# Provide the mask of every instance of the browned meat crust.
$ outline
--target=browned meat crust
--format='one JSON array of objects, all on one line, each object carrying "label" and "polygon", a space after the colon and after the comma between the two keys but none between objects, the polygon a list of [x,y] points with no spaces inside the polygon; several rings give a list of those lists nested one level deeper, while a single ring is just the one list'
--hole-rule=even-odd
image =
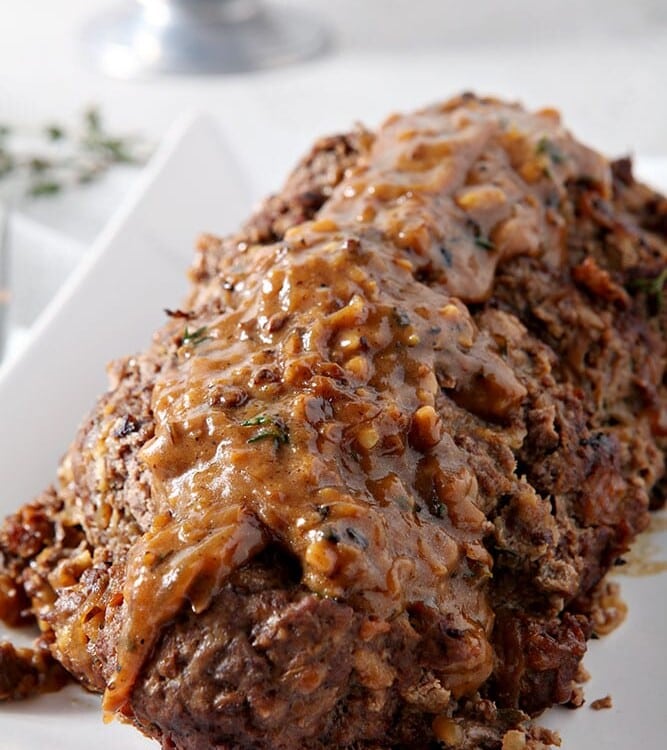
[{"label": "browned meat crust", "polygon": [[[666,312],[661,300],[667,257],[667,202],[634,180],[629,162],[621,159],[600,175],[569,176],[559,191],[544,192],[544,214],[566,251],[559,263],[539,252],[508,252],[493,275],[490,294],[462,294],[473,328],[514,375],[519,401],[502,405],[506,387],[488,379],[470,387],[453,382],[445,364],[438,369],[437,418],[478,484],[475,504],[488,522],[482,539],[494,565],[470,558],[459,574],[485,594],[494,613],[492,675],[472,689],[457,688],[457,679],[484,656],[453,613],[423,600],[390,618],[376,617],[356,601],[319,595],[303,582],[303,563],[278,537],[223,582],[208,606],[196,615],[188,604],[166,625],[141,669],[123,713],[166,748],[426,747],[437,741],[456,749],[548,746],[556,738],[524,721],[555,703],[576,702],[575,680],[594,622],[596,593],[606,571],[647,523],[647,510],[664,504],[667,421],[664,377]],[[16,622],[29,610],[48,631],[54,655],[89,688],[104,691],[119,667],[126,557],[134,542],[150,528],[161,511],[141,449],[156,436],[153,390],[177,366],[186,335],[204,337],[212,321],[241,303],[243,278],[234,272],[235,258],[250,246],[289,242],[289,229],[313,218],[336,216],[337,189],[372,152],[377,136],[360,131],[321,141],[296,169],[279,196],[270,198],[236,238],[202,238],[191,273],[193,285],[185,319],[176,313],[147,353],[113,364],[110,388],[82,428],[61,467],[58,486],[5,522],[0,539],[0,617]],[[525,184],[557,181],[571,142],[557,143],[541,134],[552,114],[530,121],[532,140],[503,141],[504,153]],[[414,490],[433,524],[444,514],[437,462],[430,458],[433,424],[416,418],[404,428],[420,462]],[[447,270],[458,256],[443,241],[434,256],[403,247],[425,292],[449,300]],[[209,403],[228,409],[246,408],[257,384],[228,384],[212,390]],[[506,105],[465,96],[444,107],[494,119]],[[485,172],[498,154],[481,150],[467,171],[466,187],[493,181]],[[466,230],[479,248],[494,254],[494,241],[473,222]],[[265,383],[278,376],[270,363],[261,370]],[[435,228],[449,241],[454,233],[448,225]],[[278,332],[286,323],[276,318],[270,324]],[[276,449],[286,428],[277,425]],[[329,366],[326,378],[341,377]]]}]

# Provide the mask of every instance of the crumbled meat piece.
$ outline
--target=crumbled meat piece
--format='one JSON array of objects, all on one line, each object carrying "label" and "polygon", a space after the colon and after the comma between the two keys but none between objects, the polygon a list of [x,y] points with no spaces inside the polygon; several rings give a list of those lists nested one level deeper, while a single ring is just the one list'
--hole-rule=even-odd
[{"label": "crumbled meat piece", "polygon": [[18,649],[5,642],[0,642],[0,701],[25,699],[39,693],[53,692],[59,690],[70,680],[70,676],[45,648],[27,649]]},{"label": "crumbled meat piece", "polygon": [[607,695],[601,698],[593,700],[590,705],[590,708],[597,711],[605,709],[608,709],[613,707],[612,699],[610,695]]}]

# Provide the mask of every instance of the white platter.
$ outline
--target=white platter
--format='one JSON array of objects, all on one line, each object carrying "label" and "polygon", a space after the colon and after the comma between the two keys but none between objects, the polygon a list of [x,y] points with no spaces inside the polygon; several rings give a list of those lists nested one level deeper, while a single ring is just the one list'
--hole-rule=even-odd
[{"label": "white platter", "polygon": [[[0,517],[16,508],[52,481],[58,460],[74,433],[79,420],[106,385],[105,364],[116,356],[141,349],[164,318],[163,307],[177,305],[185,290],[185,271],[190,261],[193,242],[200,231],[219,233],[233,230],[248,212],[252,201],[247,185],[213,125],[203,118],[194,118],[175,129],[147,171],[142,183],[103,233],[73,277],[42,316],[21,356],[0,372]],[[619,579],[630,610],[627,624],[606,638],[591,643],[585,664],[594,677],[585,687],[588,702],[611,693],[614,708],[596,713],[585,706],[578,711],[552,710],[543,720],[562,734],[564,750],[664,750],[667,733],[667,712],[664,708],[667,655],[663,630],[667,621],[667,573],[647,577]],[[0,750],[91,750],[141,750],[157,746],[122,724],[102,725],[98,698],[73,685],[63,692],[16,704],[0,705]],[[667,190],[667,159],[640,161],[639,172],[655,185]],[[667,532],[654,531],[650,539],[653,558],[667,560]]]}]

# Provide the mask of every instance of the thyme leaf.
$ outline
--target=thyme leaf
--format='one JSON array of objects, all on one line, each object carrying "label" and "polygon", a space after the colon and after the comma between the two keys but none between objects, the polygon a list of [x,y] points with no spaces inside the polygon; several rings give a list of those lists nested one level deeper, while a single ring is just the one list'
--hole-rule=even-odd
[{"label": "thyme leaf", "polygon": [[564,154],[556,144],[546,136],[542,136],[539,140],[536,146],[536,153],[539,155],[544,155],[548,157],[552,163],[558,165],[564,163],[566,158]]},{"label": "thyme leaf", "polygon": [[193,331],[188,330],[190,329],[186,325],[182,338],[182,346],[187,344],[195,346],[212,337],[208,335],[208,326],[203,326]]},{"label": "thyme leaf", "polygon": [[446,514],[445,507],[442,502],[436,499],[433,499],[429,507],[430,510],[433,515],[438,518],[444,518]]},{"label": "thyme leaf", "polygon": [[87,109],[84,113],[84,121],[89,133],[98,133],[102,132],[102,123],[100,111],[97,107],[93,106]]},{"label": "thyme leaf", "polygon": [[283,431],[276,429],[267,429],[259,432],[255,435],[247,440],[247,443],[252,444],[267,439],[274,439],[276,446],[289,443],[288,435]]},{"label": "thyme leaf", "polygon": [[14,160],[12,156],[7,151],[0,147],[0,178],[1,178],[11,173],[14,168]]},{"label": "thyme leaf", "polygon": [[53,124],[55,125],[47,125],[45,128],[45,133],[47,137],[50,141],[57,141],[62,140],[65,136],[65,130],[59,125]]},{"label": "thyme leaf", "polygon": [[39,157],[34,157],[30,159],[27,165],[30,171],[36,174],[41,173],[47,171],[50,165],[49,161],[43,158]]},{"label": "thyme leaf", "polygon": [[53,180],[46,180],[32,183],[28,189],[28,195],[34,197],[38,197],[52,195],[59,193],[62,189],[63,186],[59,183]]},{"label": "thyme leaf", "polygon": [[445,245],[441,245],[439,249],[445,266],[451,268],[453,264],[453,257],[451,252]]},{"label": "thyme leaf", "polygon": [[345,530],[346,535],[351,542],[355,545],[363,549],[368,549],[369,543],[365,536],[359,531],[353,527],[347,527]]},{"label": "thyme leaf", "polygon": [[393,315],[396,322],[399,327],[406,327],[410,325],[410,318],[406,311],[400,308],[396,307],[393,310]]},{"label": "thyme leaf", "polygon": [[630,281],[627,285],[630,290],[637,290],[644,291],[648,298],[652,299],[656,303],[658,313],[661,312],[665,303],[664,294],[664,288],[667,281],[667,266],[662,272],[655,277],[641,278],[637,278]]},{"label": "thyme leaf", "polygon": [[471,218],[467,218],[467,224],[472,232],[475,245],[486,250],[495,250],[495,243],[487,236],[483,232],[481,227],[478,222],[475,221]]},{"label": "thyme leaf", "polygon": [[273,439],[275,444],[276,448],[289,443],[289,432],[287,427],[280,418],[267,415],[259,415],[241,423],[241,426],[246,427],[269,425],[266,428],[259,431],[247,440],[247,444],[252,444],[269,439]]},{"label": "thyme leaf", "polygon": [[495,245],[493,241],[486,237],[479,235],[474,238],[475,245],[483,249],[487,250],[491,250],[495,249]]},{"label": "thyme leaf", "polygon": [[246,427],[250,426],[263,425],[261,424],[271,423],[272,418],[266,415],[259,415],[250,419],[243,421],[242,426]]}]

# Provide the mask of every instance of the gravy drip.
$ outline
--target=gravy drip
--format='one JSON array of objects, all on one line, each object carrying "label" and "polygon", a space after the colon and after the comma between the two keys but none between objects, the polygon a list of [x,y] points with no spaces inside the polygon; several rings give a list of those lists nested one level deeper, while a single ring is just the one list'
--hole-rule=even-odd
[{"label": "gravy drip", "polygon": [[154,390],[155,436],[142,452],[161,511],[129,553],[123,598],[124,624],[117,652],[118,668],[104,698],[107,711],[124,710],[135,680],[161,629],[188,600],[195,611],[204,611],[233,569],[246,563],[269,543],[279,543],[301,566],[303,585],[320,596],[340,598],[372,618],[395,619],[416,605],[436,608],[461,635],[467,659],[447,671],[442,683],[456,695],[473,694],[492,672],[492,653],[488,639],[493,621],[484,586],[492,564],[482,542],[491,527],[480,507],[476,477],[441,421],[440,406],[449,398],[487,429],[505,429],[514,422],[526,393],[488,335],[478,330],[465,304],[485,300],[491,294],[496,266],[517,253],[541,255],[557,267],[565,253],[562,217],[557,210],[567,179],[586,177],[609,189],[605,162],[570,139],[551,110],[531,116],[511,107],[486,113],[486,102],[463,97],[454,103],[386,121],[369,153],[335,190],[315,221],[294,227],[276,246],[239,247],[238,255],[225,259],[228,309],[201,322],[198,341],[188,336]]}]

